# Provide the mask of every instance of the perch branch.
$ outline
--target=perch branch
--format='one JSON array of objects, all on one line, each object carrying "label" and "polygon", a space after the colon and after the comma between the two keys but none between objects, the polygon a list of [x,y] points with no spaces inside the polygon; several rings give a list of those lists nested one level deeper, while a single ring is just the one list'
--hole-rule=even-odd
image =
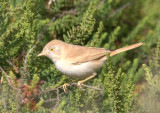
[{"label": "perch branch", "polygon": [[[54,91],[58,89],[64,89],[62,88],[64,87],[60,86],[56,88],[49,88],[48,90],[42,91],[37,95],[41,95],[47,93],[51,91]],[[103,90],[98,87],[91,86],[83,84],[82,85],[83,87],[88,88],[95,90],[102,91],[103,93]],[[71,83],[73,84],[70,84],[70,86],[77,86],[79,84],[75,83]],[[82,88],[82,90],[83,90],[83,89]]]}]

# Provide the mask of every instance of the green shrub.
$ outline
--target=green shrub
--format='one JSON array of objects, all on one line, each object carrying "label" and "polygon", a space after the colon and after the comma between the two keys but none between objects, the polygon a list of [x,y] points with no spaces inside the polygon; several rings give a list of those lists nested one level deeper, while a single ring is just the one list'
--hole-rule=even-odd
[{"label": "green shrub", "polygon": [[[151,0],[143,1],[136,1],[132,2],[128,0],[121,1],[119,0],[110,0],[106,1],[102,0],[81,0],[77,1],[69,0],[47,0],[0,0],[0,76],[1,80],[0,85],[0,112],[39,112],[45,113],[52,112],[56,113],[67,112],[85,112],[89,113],[96,112],[106,112],[123,113],[139,111],[146,112],[151,112],[154,107],[143,104],[147,102],[136,103],[135,92],[134,86],[139,82],[144,81],[145,77],[148,85],[146,92],[151,92],[151,94],[144,93],[146,94],[151,103],[156,98],[158,103],[158,96],[157,98],[159,81],[158,73],[159,65],[159,57],[157,52],[149,67],[145,65],[144,67],[140,66],[143,64],[148,64],[153,52],[152,48],[156,45],[159,38],[159,33],[160,26],[158,9],[160,5],[158,0],[152,2]],[[94,79],[86,82],[82,89],[77,89],[76,83],[75,83],[68,87],[69,93],[63,93],[62,85],[67,82],[73,81],[60,73],[55,67],[53,63],[48,59],[44,57],[38,58],[36,56],[49,41],[56,38],[62,40],[68,43],[95,47],[103,47],[111,50],[139,42],[144,42],[143,46],[134,50],[117,55],[112,58],[107,57],[107,62]],[[142,76],[144,75],[143,67],[145,69],[146,77]],[[143,99],[144,96],[139,94],[139,98]],[[155,113],[158,108],[155,104],[151,105],[155,105]],[[40,84],[41,79],[44,83]],[[159,45],[156,51],[159,51]],[[154,87],[156,90],[152,91]],[[149,109],[143,109],[147,107]]]}]

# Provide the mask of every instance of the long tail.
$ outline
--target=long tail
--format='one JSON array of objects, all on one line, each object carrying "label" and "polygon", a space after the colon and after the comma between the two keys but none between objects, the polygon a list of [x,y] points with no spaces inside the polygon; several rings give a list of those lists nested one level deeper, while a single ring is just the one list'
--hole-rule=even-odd
[{"label": "long tail", "polygon": [[110,56],[113,56],[122,52],[124,52],[138,47],[144,44],[142,43],[138,43],[136,44],[135,44],[125,47],[112,51],[111,50]]}]

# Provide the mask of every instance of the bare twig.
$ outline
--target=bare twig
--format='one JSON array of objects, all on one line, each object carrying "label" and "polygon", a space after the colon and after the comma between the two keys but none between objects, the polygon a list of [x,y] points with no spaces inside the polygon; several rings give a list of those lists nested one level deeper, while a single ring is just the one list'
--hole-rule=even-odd
[{"label": "bare twig", "polygon": [[[98,87],[91,86],[83,84],[81,85],[84,87],[89,88],[95,90],[104,91]],[[77,85],[77,84],[76,83],[76,85]]]},{"label": "bare twig", "polygon": [[[61,92],[59,92],[61,88],[62,89],[64,87],[60,86],[56,88],[51,88],[47,90],[43,91],[40,92],[40,94],[39,92],[37,96],[41,96],[40,95],[48,93],[52,91],[56,91],[56,93],[57,97],[53,99],[46,100],[45,103],[48,102],[56,101],[56,103],[53,107],[52,110],[54,111],[58,106],[60,102],[61,97],[60,99],[61,95],[66,94],[63,92],[59,93]],[[98,87],[91,86],[83,84],[81,85],[86,88],[88,89],[82,89],[80,90],[85,90],[89,91],[96,90],[103,92],[103,90]],[[79,84],[75,83],[71,83],[73,84],[70,84],[70,86],[76,86]],[[69,92],[71,92],[70,90]]]},{"label": "bare twig", "polygon": [[1,66],[0,65],[0,70],[1,70],[3,74],[4,72],[4,75],[6,78],[10,87],[15,90],[16,90],[18,89],[14,87],[11,82],[9,78],[9,75],[5,72]]},{"label": "bare twig", "polygon": [[126,8],[130,5],[132,4],[129,2],[127,3],[121,7],[119,8],[109,15],[109,19],[110,18],[116,15],[117,13]]},{"label": "bare twig", "polygon": [[22,81],[23,80],[27,72],[27,65],[28,57],[31,52],[36,46],[37,45],[33,45],[32,48],[30,48],[25,57],[24,64],[23,73],[21,77]]},{"label": "bare twig", "polygon": [[[0,88],[1,90],[1,85],[3,82],[3,76],[1,76],[0,83]],[[0,90],[0,92],[1,92],[1,91]]]},{"label": "bare twig", "polygon": [[101,0],[97,6],[97,10],[98,9],[103,5],[104,5],[105,0]]},{"label": "bare twig", "polygon": [[50,8],[50,5],[57,0],[49,0],[48,3],[48,8]]},{"label": "bare twig", "polygon": [[44,102],[44,103],[53,102],[53,101],[57,101],[57,99],[49,99],[45,101]]},{"label": "bare twig", "polygon": [[[55,90],[59,89],[57,90],[62,89],[64,88],[61,86],[60,86],[56,88],[49,88],[48,90],[42,91],[38,94],[38,96],[44,94],[45,94],[52,91],[57,91]],[[83,84],[80,86],[84,86],[82,87],[87,88],[95,90],[102,91],[103,93],[103,90],[98,87],[91,86]],[[77,86],[79,84],[75,83],[71,83],[73,84],[70,84],[70,86]],[[83,90],[83,89],[82,88],[82,90]]]},{"label": "bare twig", "polygon": [[61,86],[60,86],[56,88],[50,88],[44,91],[40,91],[42,92],[38,93],[38,96],[43,95],[41,94],[45,94],[52,91],[56,91],[57,89],[61,89],[63,87]]},{"label": "bare twig", "polygon": [[7,63],[14,68],[14,69],[17,73],[21,73],[20,72],[17,68],[11,61],[7,60],[6,61]]},{"label": "bare twig", "polygon": [[60,14],[56,14],[55,17],[60,18],[61,18],[66,15],[72,15],[70,14],[74,15],[78,15],[78,13],[76,9],[72,9],[70,10],[64,11]]},{"label": "bare twig", "polygon": [[54,110],[58,107],[60,100],[60,98],[59,89],[56,90],[57,98],[56,97],[57,101],[56,105],[51,109]]},{"label": "bare twig", "polygon": [[9,112],[7,108],[7,107],[6,103],[4,99],[4,95],[2,91],[1,86],[3,80],[3,76],[1,77],[0,86],[0,92],[1,98],[3,105],[7,112]]},{"label": "bare twig", "polygon": [[1,96],[1,97],[3,105],[7,112],[9,112],[7,108],[7,107],[6,103],[4,99],[4,95],[2,91]]}]

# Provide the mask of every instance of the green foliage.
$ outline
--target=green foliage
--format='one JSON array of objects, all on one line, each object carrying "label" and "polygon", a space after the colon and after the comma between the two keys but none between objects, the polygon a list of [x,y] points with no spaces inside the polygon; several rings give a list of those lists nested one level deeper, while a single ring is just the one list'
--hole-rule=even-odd
[{"label": "green foliage", "polygon": [[[34,75],[32,81],[31,80],[29,84],[28,83],[24,83],[21,87],[21,79],[16,79],[14,73],[11,71],[9,75],[10,75],[11,78],[8,82],[8,80],[4,74],[4,79],[2,83],[1,82],[2,86],[0,89],[1,92],[0,93],[1,98],[0,103],[4,106],[0,106],[0,112],[13,112],[17,111],[17,106],[19,105],[19,101],[18,103],[17,99],[22,97],[23,98],[22,100],[24,101],[22,109],[20,111],[26,112],[31,111],[40,111],[36,109],[43,109],[42,106],[42,105],[44,101],[45,100],[41,99],[36,103],[36,102],[35,98],[38,92],[40,87],[39,78],[37,75]],[[12,89],[13,88],[15,89]]]},{"label": "green foliage", "polygon": [[[94,36],[93,34],[93,38],[87,45],[87,46],[92,47],[92,46],[99,47],[101,45],[102,39],[100,39],[100,36],[103,31],[104,27],[102,20],[99,24],[97,32],[95,32]],[[99,41],[100,41],[100,42],[99,43]]]},{"label": "green foliage", "polygon": [[108,37],[109,39],[108,43],[103,46],[106,48],[112,47],[110,46],[113,45],[113,41],[114,43],[117,38],[117,36],[120,30],[120,27],[119,26],[115,28],[113,32],[110,33],[112,34]]},{"label": "green foliage", "polygon": [[33,80],[31,84],[31,88],[34,88],[38,82],[40,78],[36,75],[34,75],[33,78]]},{"label": "green foliage", "polygon": [[[135,1],[134,2],[127,0],[119,1],[121,0],[80,0],[76,1],[70,0],[51,0],[46,1],[42,0],[0,0],[0,68],[1,66],[0,75],[0,112],[23,112],[28,113],[32,112],[45,113],[54,112],[52,113],[79,112],[92,113],[94,112],[99,113],[108,112],[121,113],[142,112],[155,113],[159,111],[159,80],[159,57],[160,41],[158,41],[160,32],[160,12],[157,10],[160,5],[158,0]],[[101,47],[112,50],[138,42],[144,42],[143,46],[130,51],[122,53],[111,58],[107,55],[107,60],[105,65],[97,74],[95,78],[85,83],[88,87],[82,86],[83,89],[79,89],[73,85],[69,86],[69,93],[65,93],[60,86],[67,82],[73,81],[60,73],[49,59],[43,57],[37,58],[37,54],[41,51],[45,44],[55,38],[58,39],[63,40],[68,43],[81,45],[91,47]],[[136,100],[134,94],[138,93],[134,88],[137,82],[141,83],[145,81],[146,78],[147,86],[143,94],[139,93],[138,97],[139,101]],[[157,44],[155,55],[152,49]],[[45,81],[43,85],[40,81],[41,80]],[[11,82],[11,86],[8,80],[8,78]],[[149,63],[149,59],[153,58]],[[144,70],[146,75],[144,78]],[[12,86],[16,88],[16,92]],[[19,98],[16,97],[18,93]],[[47,3],[50,1],[53,3]]]},{"label": "green foliage", "polygon": [[157,46],[155,50],[155,54],[153,58],[150,62],[149,66],[148,67],[145,63],[143,66],[143,67],[145,71],[145,78],[147,82],[145,90],[141,97],[140,96],[139,104],[141,108],[140,111],[141,113],[141,111],[149,113],[151,112],[154,113],[158,113],[160,109],[159,108],[158,106],[160,105],[160,96],[159,98],[160,90],[160,75],[159,77],[160,73],[159,71],[160,67],[159,65],[160,59],[159,60],[160,54],[160,38],[157,45]]},{"label": "green foliage", "polygon": [[[133,110],[133,96],[134,86],[132,82],[133,77],[131,74],[129,78],[125,79],[126,78],[126,74],[122,73],[122,71],[120,68],[117,73],[113,70],[113,66],[112,68],[110,57],[107,61],[106,67],[108,67],[108,71],[106,74],[106,68],[104,67],[102,71],[103,72],[105,77],[104,80],[104,86],[106,93],[107,95],[108,93],[108,98],[105,99],[105,96],[104,99],[104,105],[107,105],[109,102],[111,109],[110,107],[111,112],[123,113],[124,112],[129,112]],[[108,106],[104,106],[103,112],[105,112],[107,107]],[[109,54],[108,56],[109,57]]]},{"label": "green foliage", "polygon": [[1,88],[0,89],[0,95],[1,97],[0,104],[1,102],[0,106],[1,104],[0,108],[0,112],[4,113],[9,112],[15,112],[16,110],[17,102],[16,104],[15,98],[15,94],[13,90],[12,91],[8,84],[6,80],[7,79],[3,79],[3,83]]},{"label": "green foliage", "polygon": [[[11,12],[9,12],[4,15],[7,15],[7,18],[3,18],[6,20],[2,21],[6,24],[8,23],[6,19],[8,18],[11,22],[11,19],[13,19],[11,23],[7,26],[7,28],[3,34],[1,34],[0,39],[0,45],[1,51],[0,49],[1,54],[1,58],[0,56],[2,62],[1,63],[7,59],[11,58],[12,57],[17,55],[19,51],[23,50],[27,50],[27,49],[31,48],[31,47],[35,42],[37,34],[43,25],[47,23],[36,19],[38,11],[35,9],[37,9],[39,5],[39,1],[38,0],[36,1],[30,0],[28,1],[27,1],[23,4],[21,13],[24,13],[20,15],[19,16],[17,16],[21,18],[12,18],[12,14],[8,14]],[[7,5],[9,5],[9,2],[6,6],[6,11],[7,9]],[[15,20],[18,19],[18,21]],[[10,6],[8,9],[9,10]],[[11,10],[12,12],[12,7]],[[2,15],[3,17],[3,12]]]},{"label": "green foliage", "polygon": [[84,45],[84,41],[86,41],[92,33],[92,32],[94,29],[95,21],[94,14],[96,10],[95,8],[96,4],[92,3],[91,3],[88,8],[88,9],[85,13],[82,19],[82,21],[79,26],[75,27],[77,28],[73,27],[68,33],[67,31],[67,36],[64,35],[64,38],[66,42],[71,42],[71,43],[73,42],[75,44],[79,44]]}]

